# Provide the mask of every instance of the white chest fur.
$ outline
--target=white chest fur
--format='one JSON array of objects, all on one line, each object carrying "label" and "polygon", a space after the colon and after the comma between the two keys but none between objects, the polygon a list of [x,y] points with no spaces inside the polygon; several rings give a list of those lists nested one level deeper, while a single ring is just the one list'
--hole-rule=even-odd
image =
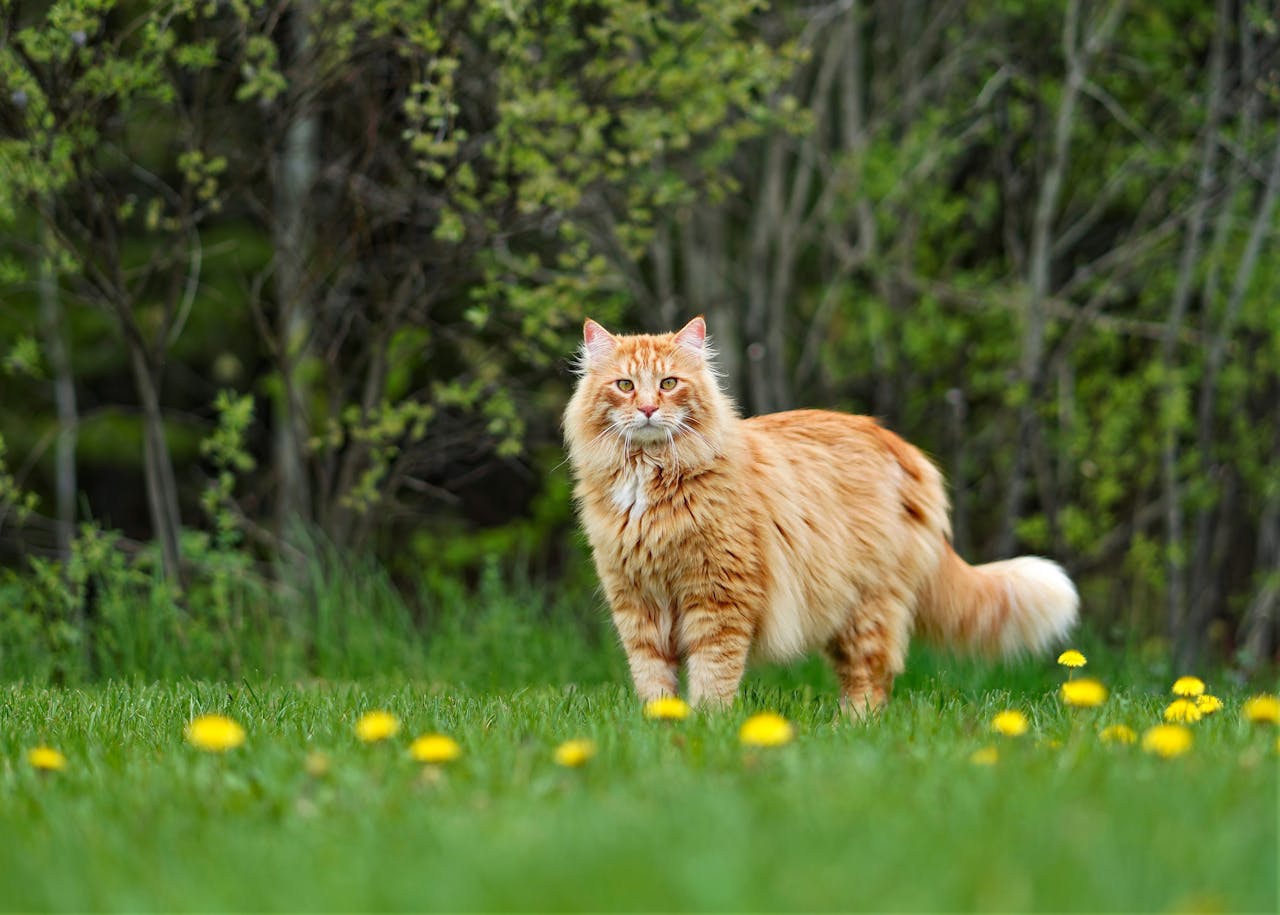
[{"label": "white chest fur", "polygon": [[654,469],[650,465],[641,464],[629,468],[617,479],[611,494],[613,503],[619,512],[628,514],[629,519],[633,520],[643,514],[649,504],[649,491]]}]

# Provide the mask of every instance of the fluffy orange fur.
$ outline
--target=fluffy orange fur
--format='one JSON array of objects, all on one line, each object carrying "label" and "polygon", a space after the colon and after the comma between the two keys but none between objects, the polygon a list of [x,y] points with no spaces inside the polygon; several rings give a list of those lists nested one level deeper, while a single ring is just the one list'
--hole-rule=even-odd
[{"label": "fluffy orange fur", "polygon": [[678,692],[680,661],[685,660],[690,701],[722,705],[733,700],[750,655],[780,661],[823,648],[835,667],[846,707],[856,715],[884,704],[903,665],[912,630],[945,645],[991,654],[1040,649],[1065,634],[1077,618],[1078,597],[1060,566],[1035,556],[971,567],[951,549],[947,499],[939,471],[921,452],[868,417],[805,409],[743,419],[717,384],[700,317],[675,334],[614,336],[592,321],[585,322],[580,381],[565,413],[565,430],[579,511],[639,696],[644,701]]}]

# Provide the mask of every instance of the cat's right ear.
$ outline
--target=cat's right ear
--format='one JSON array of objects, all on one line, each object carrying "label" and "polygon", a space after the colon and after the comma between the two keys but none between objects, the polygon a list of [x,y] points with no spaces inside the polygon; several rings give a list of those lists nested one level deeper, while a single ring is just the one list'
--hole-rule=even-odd
[{"label": "cat's right ear", "polygon": [[612,352],[617,344],[617,339],[598,323],[588,318],[584,324],[584,341],[583,348],[585,367],[590,367],[598,363]]}]

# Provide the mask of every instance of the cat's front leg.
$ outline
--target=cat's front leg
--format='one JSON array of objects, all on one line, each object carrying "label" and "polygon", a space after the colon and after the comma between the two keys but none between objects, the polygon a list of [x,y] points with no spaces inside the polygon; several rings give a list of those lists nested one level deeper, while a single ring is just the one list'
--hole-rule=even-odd
[{"label": "cat's front leg", "polygon": [[609,588],[613,620],[623,646],[637,694],[642,702],[678,694],[678,654],[674,643],[672,614],[668,608],[637,599],[627,588]]},{"label": "cat's front leg", "polygon": [[748,614],[736,607],[695,602],[682,611],[680,623],[680,641],[686,656],[690,702],[696,706],[725,707],[732,703],[744,674],[750,650],[753,628]]}]

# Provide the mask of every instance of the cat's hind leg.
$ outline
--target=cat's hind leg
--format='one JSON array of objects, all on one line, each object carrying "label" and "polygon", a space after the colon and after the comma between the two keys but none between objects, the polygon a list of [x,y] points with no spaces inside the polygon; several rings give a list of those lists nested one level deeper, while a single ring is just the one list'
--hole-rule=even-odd
[{"label": "cat's hind leg", "polygon": [[827,643],[826,652],[838,678],[842,692],[841,705],[846,714],[858,719],[878,710],[886,703],[892,690],[893,680],[904,669],[912,618],[911,607],[907,601],[890,593],[882,593],[864,601],[852,611],[844,627]]}]

